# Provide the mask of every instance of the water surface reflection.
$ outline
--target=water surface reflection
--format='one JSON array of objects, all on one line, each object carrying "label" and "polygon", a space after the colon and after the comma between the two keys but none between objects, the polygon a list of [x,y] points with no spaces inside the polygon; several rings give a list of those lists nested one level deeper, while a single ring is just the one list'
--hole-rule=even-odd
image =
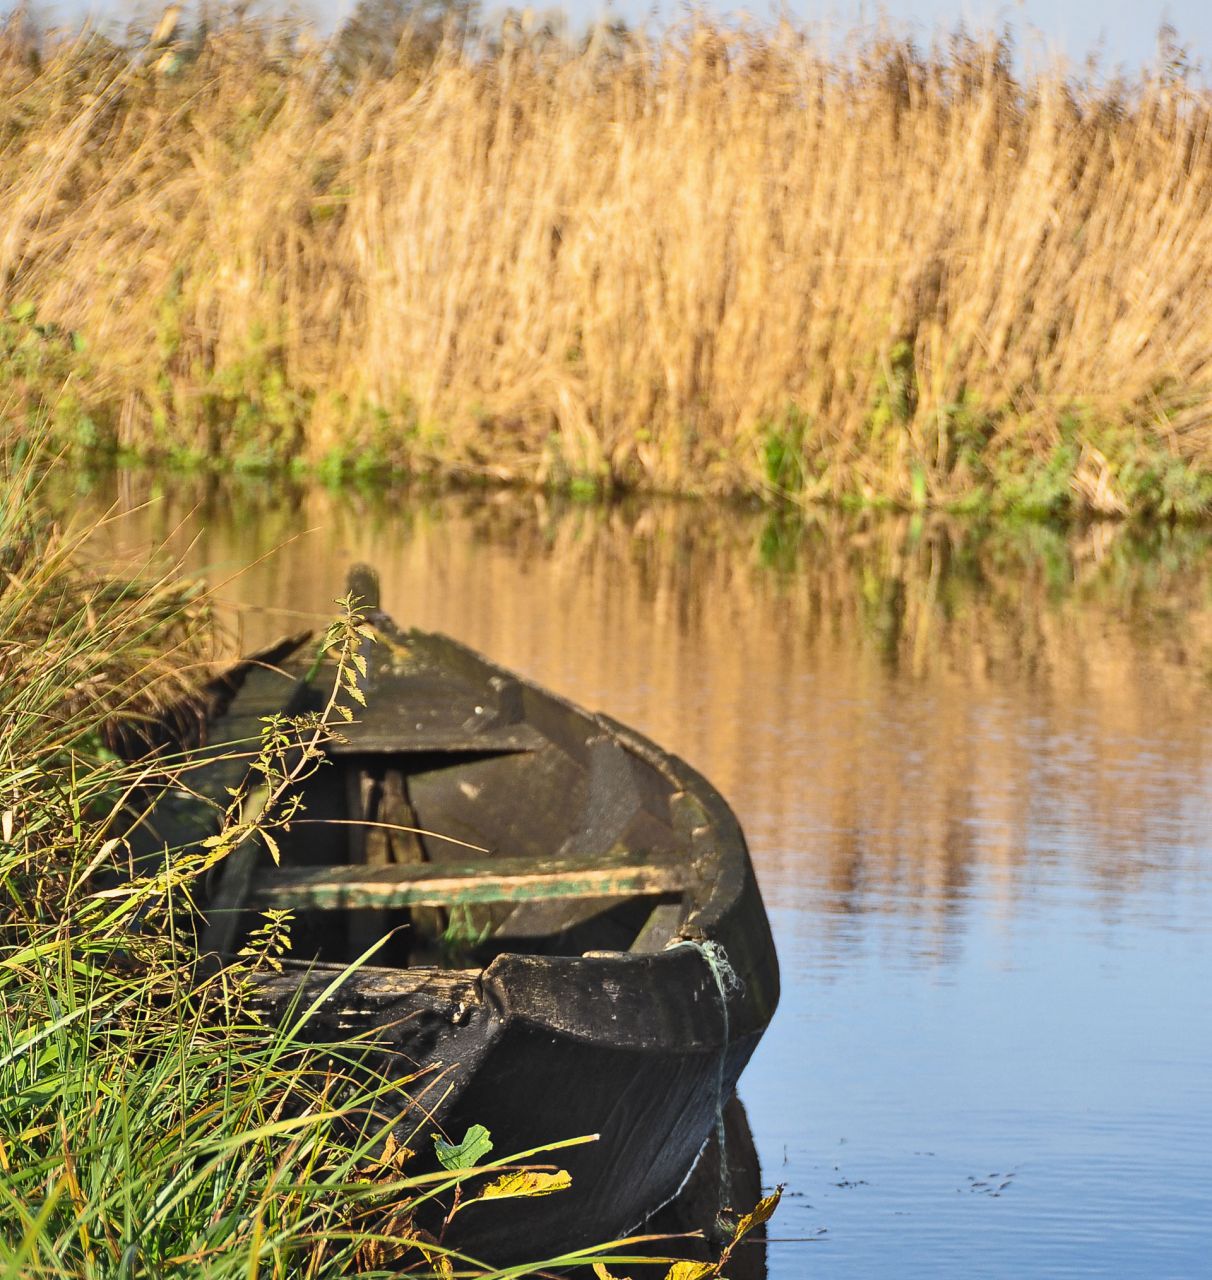
[{"label": "water surface reflection", "polygon": [[1160,531],[1143,538],[1107,525],[1066,537],[1037,527],[983,533],[951,522],[909,519],[807,523],[683,503],[580,507],[528,495],[369,498],[251,484],[202,489],[130,475],[71,502],[87,512],[114,502],[134,513],[107,531],[106,557],[166,540],[214,580],[252,564],[224,587],[241,644],[254,644],[328,615],[352,559],[379,565],[387,605],[401,621],[446,631],[569,696],[631,722],[705,771],[731,800],[745,825],[780,941],[785,1003],[743,1086],[766,1174],[790,1190],[770,1247],[771,1275],[1203,1274],[1212,1255],[1212,847],[1209,826],[1212,592],[1207,533]]}]

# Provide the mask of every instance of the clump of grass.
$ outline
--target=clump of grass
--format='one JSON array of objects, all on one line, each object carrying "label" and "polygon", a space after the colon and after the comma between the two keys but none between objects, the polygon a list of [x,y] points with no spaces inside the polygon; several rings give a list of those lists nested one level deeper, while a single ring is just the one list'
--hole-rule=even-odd
[{"label": "clump of grass", "polygon": [[200,855],[165,849],[163,866],[139,869],[125,865],[125,832],[143,798],[175,779],[170,761],[129,765],[102,745],[108,725],[144,719],[192,689],[191,670],[208,655],[210,620],[204,596],[168,576],[121,584],[82,567],[80,543],[38,515],[38,475],[32,462],[5,474],[0,517],[0,725],[0,1181],[0,1272],[15,1276],[327,1274],[373,1244],[384,1216],[403,1199],[398,1172],[374,1168],[374,1134],[362,1120],[374,1091],[342,1069],[341,1056],[305,1048],[293,1027],[264,1028],[241,1000],[249,969],[274,962],[277,942],[267,935],[241,966],[206,977],[173,921],[185,908]]},{"label": "clump of grass", "polygon": [[[939,39],[927,49],[890,31],[853,38],[838,52],[789,25],[727,27],[700,17],[656,37],[605,29],[579,45],[517,25],[487,43],[424,49],[350,67],[347,46],[324,46],[299,26],[229,19],[183,35],[163,58],[92,33],[37,41],[13,28],[0,37],[0,290],[5,306],[58,327],[22,388],[23,403],[53,404],[71,383],[60,432],[84,446],[263,470],[294,460],[344,474],[365,452],[376,467],[549,482],[921,505],[1192,515],[1208,509],[1212,387],[1212,102],[1175,55],[1130,81],[1049,68],[1020,79],[1004,40]],[[60,333],[87,344],[65,371]]]},{"label": "clump of grass", "polygon": [[211,604],[199,586],[148,565],[145,573],[127,579],[94,567],[85,552],[85,533],[66,533],[45,512],[39,492],[46,470],[34,453],[23,463],[0,456],[0,695],[0,721],[6,725],[7,754],[50,759],[78,747],[98,748],[103,732],[148,724],[186,705],[214,651]]}]

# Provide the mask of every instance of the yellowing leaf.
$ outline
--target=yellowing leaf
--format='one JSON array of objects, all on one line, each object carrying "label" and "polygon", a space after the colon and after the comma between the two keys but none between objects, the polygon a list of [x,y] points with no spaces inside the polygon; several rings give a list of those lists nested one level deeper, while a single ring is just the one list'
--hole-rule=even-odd
[{"label": "yellowing leaf", "polygon": [[411,1246],[416,1248],[422,1255],[427,1263],[437,1269],[433,1274],[444,1280],[451,1280],[455,1275],[452,1263],[445,1250],[435,1243],[431,1245],[422,1237],[412,1237],[407,1241]]},{"label": "yellowing leaf", "polygon": [[400,1144],[393,1133],[389,1133],[385,1142],[379,1161],[381,1167],[400,1171],[407,1162],[416,1154],[409,1148]]},{"label": "yellowing leaf", "polygon": [[347,685],[347,690],[350,696],[363,707],[366,707],[366,700],[364,695],[360,689],[354,684]]},{"label": "yellowing leaf", "polygon": [[544,1171],[519,1170],[505,1174],[483,1188],[477,1198],[481,1200],[541,1196],[567,1189],[571,1186],[571,1176],[566,1170]]},{"label": "yellowing leaf", "polygon": [[261,836],[270,853],[275,865],[281,865],[281,856],[279,846],[275,838],[266,831],[262,830]]},{"label": "yellowing leaf", "polygon": [[[715,1271],[709,1274],[719,1274],[727,1264],[732,1253],[744,1236],[771,1217],[780,1201],[783,1188],[780,1184],[771,1195],[760,1200],[753,1210],[739,1219],[733,1233],[733,1237],[722,1252]],[[697,1276],[692,1274],[685,1277],[673,1277],[672,1280],[697,1280]]]},{"label": "yellowing leaf", "polygon": [[782,1188],[778,1187],[771,1195],[760,1200],[753,1210],[739,1220],[734,1232],[734,1243],[740,1240],[756,1226],[768,1221],[773,1214],[781,1199]]},{"label": "yellowing leaf", "polygon": [[666,1275],[665,1280],[708,1280],[719,1275],[717,1264],[688,1261],[681,1261],[673,1264]]},{"label": "yellowing leaf", "polygon": [[623,1280],[619,1277],[616,1277],[601,1263],[592,1263],[593,1272],[597,1280]]}]

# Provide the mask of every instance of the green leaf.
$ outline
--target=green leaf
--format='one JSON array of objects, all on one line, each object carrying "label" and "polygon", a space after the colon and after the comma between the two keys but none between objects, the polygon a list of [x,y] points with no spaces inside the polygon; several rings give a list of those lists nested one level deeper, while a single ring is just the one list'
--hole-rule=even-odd
[{"label": "green leaf", "polygon": [[439,1161],[445,1169],[452,1171],[463,1170],[473,1167],[492,1150],[493,1145],[488,1131],[484,1126],[476,1124],[468,1129],[462,1141],[457,1144],[446,1143],[439,1135],[434,1135],[435,1151]]}]

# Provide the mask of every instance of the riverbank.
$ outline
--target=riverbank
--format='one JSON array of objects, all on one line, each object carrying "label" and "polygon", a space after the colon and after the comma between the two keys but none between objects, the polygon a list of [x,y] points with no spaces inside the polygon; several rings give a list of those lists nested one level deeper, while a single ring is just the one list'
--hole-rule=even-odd
[{"label": "riverbank", "polygon": [[300,27],[247,21],[184,32],[152,57],[144,39],[39,39],[11,24],[0,41],[0,416],[10,436],[41,422],[80,458],[142,457],[177,466],[349,476],[438,475],[594,491],[634,490],[1073,518],[1091,514],[1199,518],[1212,507],[1212,100],[1189,82],[1181,57],[1133,82],[1048,70],[1021,78],[1004,44],[953,39],[923,50],[891,34],[856,38],[829,49],[787,26],[734,30],[698,21],[653,38],[606,31],[575,47],[544,29],[516,30],[437,56],[416,49],[353,65]]}]

